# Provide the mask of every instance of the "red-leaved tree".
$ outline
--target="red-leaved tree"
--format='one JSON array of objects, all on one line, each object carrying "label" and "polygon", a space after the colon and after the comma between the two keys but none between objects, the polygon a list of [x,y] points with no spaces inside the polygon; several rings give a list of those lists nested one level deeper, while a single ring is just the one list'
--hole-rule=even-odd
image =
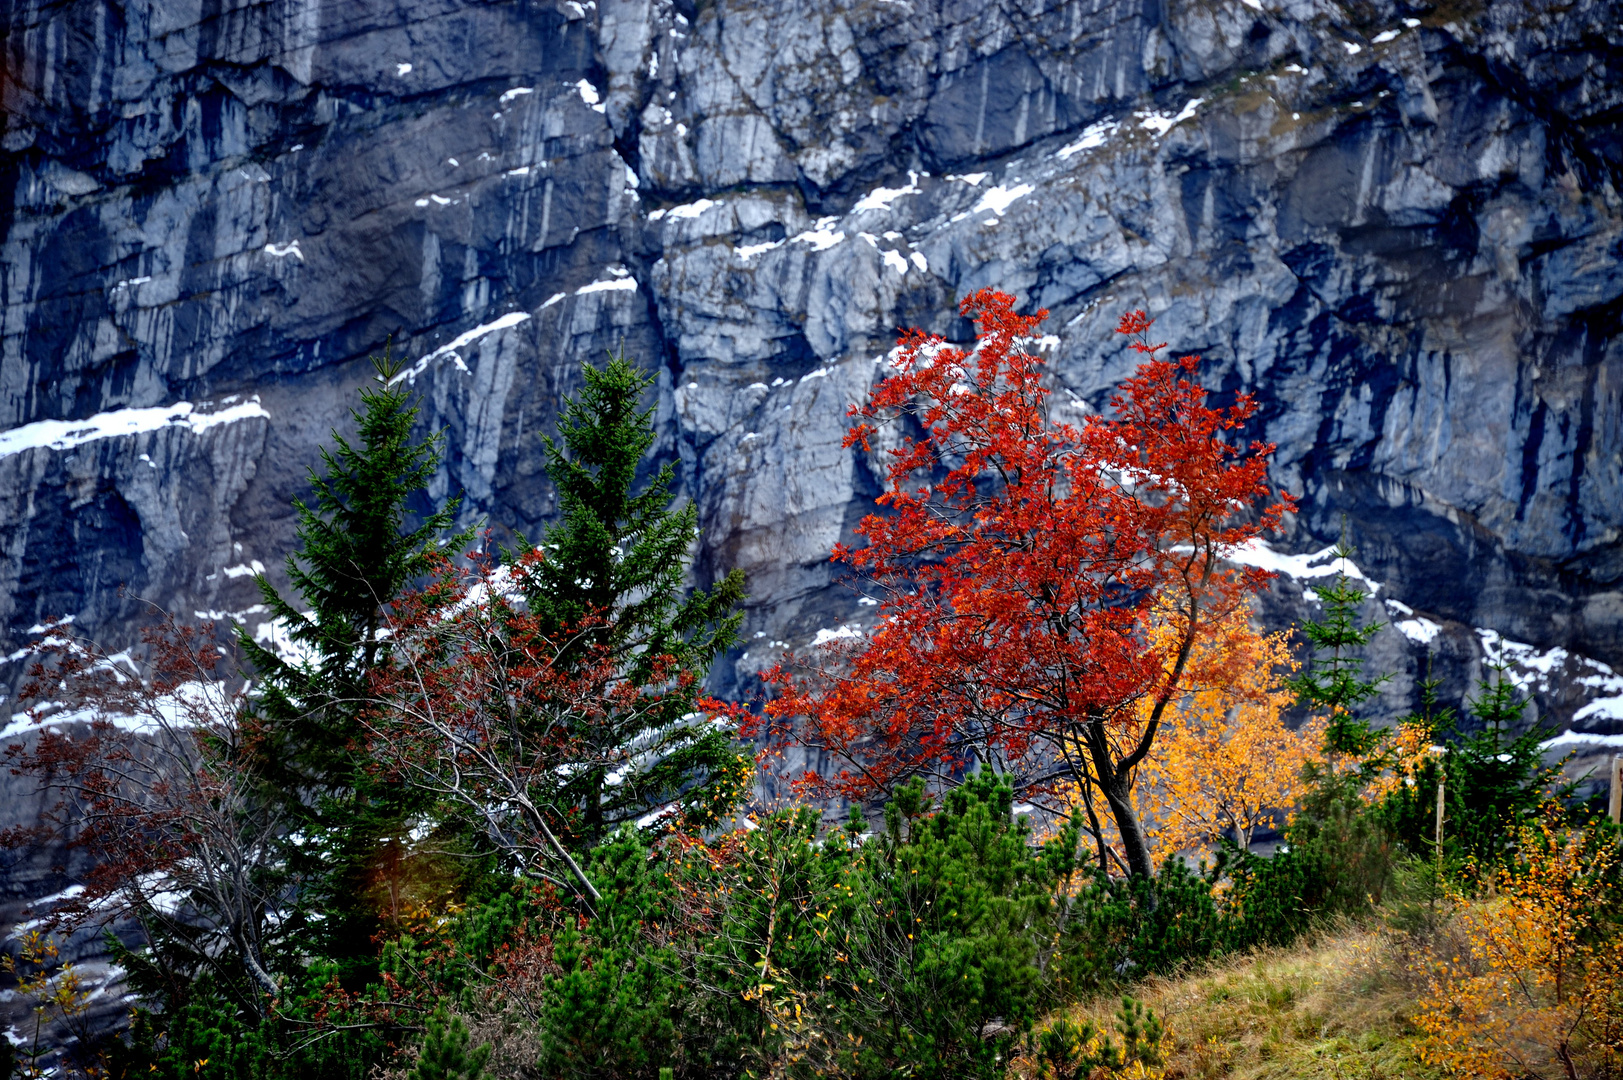
[{"label": "red-leaved tree", "polygon": [[731,811],[748,790],[754,766],[747,754],[734,754],[699,784],[676,788],[654,764],[688,749],[693,735],[736,710],[699,697],[696,710],[649,726],[648,718],[664,718],[671,698],[688,699],[699,677],[667,654],[629,657],[600,639],[605,616],[594,612],[563,626],[530,611],[524,601],[526,584],[548,555],[533,548],[504,565],[477,556],[466,570],[442,559],[430,584],[396,599],[388,626],[393,644],[393,664],[375,672],[362,718],[374,757],[386,772],[482,824],[488,840],[526,872],[595,904],[601,898],[569,849],[584,847],[584,810],[575,799],[573,780],[589,770],[601,772],[609,786],[631,785],[630,796],[650,808],[643,825],[682,819],[702,826]]},{"label": "red-leaved tree", "polygon": [[[1113,417],[1088,416],[1079,427],[1051,419],[1041,360],[1026,348],[1047,312],[1020,316],[1010,295],[983,289],[964,300],[960,311],[978,323],[978,345],[969,352],[916,329],[902,334],[892,373],[859,409],[845,444],[873,453],[882,423],[905,426],[888,455],[887,489],[878,501],[888,512],[867,516],[858,528],[867,545],[834,550],[881,603],[879,623],[865,642],[844,642],[766,673],[776,692],[765,713],[779,734],[826,752],[839,764],[833,775],[804,774],[801,787],[860,800],[884,793],[914,775],[951,785],[974,765],[1005,773],[1023,799],[1045,801],[1069,781],[1100,795],[1119,832],[1125,864],[1134,875],[1152,873],[1149,849],[1131,795],[1135,771],[1148,754],[1203,628],[1227,615],[1270,575],[1226,562],[1226,553],[1277,525],[1291,498],[1266,487],[1267,446],[1253,442],[1246,453],[1228,441],[1255,411],[1245,394],[1225,409],[1207,407],[1205,391],[1191,380],[1199,359],[1158,360],[1144,312],[1125,315],[1118,329],[1146,359],[1110,402]],[[1106,838],[1091,798],[1084,801],[1103,863]]]},{"label": "red-leaved tree", "polygon": [[0,843],[63,842],[86,851],[89,864],[79,890],[56,906],[51,919],[65,925],[135,916],[156,946],[155,969],[166,979],[186,981],[211,968],[224,988],[239,987],[244,1003],[257,1012],[278,989],[267,960],[296,884],[286,866],[284,803],[267,795],[259,768],[261,734],[250,721],[242,686],[220,670],[225,657],[211,624],[188,628],[168,617],[144,635],[144,659],[108,652],[62,627],[45,639],[22,698],[37,726],[3,755],[14,773],[33,777],[57,796],[39,824],[0,835]]}]

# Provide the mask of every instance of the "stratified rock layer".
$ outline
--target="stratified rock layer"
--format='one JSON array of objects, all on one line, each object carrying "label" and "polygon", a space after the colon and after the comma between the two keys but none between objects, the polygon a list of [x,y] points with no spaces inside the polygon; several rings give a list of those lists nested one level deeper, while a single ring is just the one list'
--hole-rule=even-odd
[{"label": "stratified rock layer", "polygon": [[[385,343],[405,360],[449,451],[433,495],[463,492],[466,516],[536,536],[553,513],[539,445],[584,362],[622,345],[658,372],[659,446],[703,516],[699,580],[739,566],[750,576],[749,643],[717,670],[716,689],[742,695],[763,662],[863,613],[826,562],[877,492],[875,461],[840,447],[848,406],[869,388],[900,324],[967,336],[955,298],[994,285],[1048,309],[1057,409],[1098,411],[1135,359],[1110,330],[1123,308],[1148,308],[1176,351],[1203,353],[1209,386],[1258,396],[1257,437],[1277,443],[1276,480],[1303,499],[1280,550],[1316,551],[1346,528],[1396,624],[1376,644],[1398,710],[1430,653],[1456,699],[1481,672],[1486,628],[1515,643],[1542,706],[1592,734],[1623,729],[1623,592],[1619,316],[1623,81],[1617,4],[1501,2],[1475,8],[1315,0],[1202,2],[538,1],[148,2],[7,5],[0,259],[0,649],[16,655],[55,617],[113,642],[132,636],[138,598],[259,628],[252,570],[278,566],[292,543],[291,502]],[[1300,581],[1282,582],[1268,610],[1275,621],[1301,616]]]}]

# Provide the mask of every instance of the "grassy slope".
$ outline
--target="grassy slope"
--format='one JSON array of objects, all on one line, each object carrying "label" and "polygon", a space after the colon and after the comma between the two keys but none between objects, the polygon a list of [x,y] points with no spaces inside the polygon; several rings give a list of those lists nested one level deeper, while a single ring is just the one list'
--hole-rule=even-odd
[{"label": "grassy slope", "polygon": [[[1234,1077],[1250,1080],[1321,1077],[1360,1080],[1439,1077],[1439,1072],[1419,1062],[1412,1040],[1413,991],[1397,975],[1400,965],[1378,933],[1343,928],[1287,950],[1272,950],[1233,958],[1179,978],[1149,980],[1132,992],[1168,1024],[1172,1042],[1166,1073],[1168,1079]],[[1118,1001],[1100,1000],[1067,1010],[1073,1018],[1087,1017],[1111,1031]]]}]

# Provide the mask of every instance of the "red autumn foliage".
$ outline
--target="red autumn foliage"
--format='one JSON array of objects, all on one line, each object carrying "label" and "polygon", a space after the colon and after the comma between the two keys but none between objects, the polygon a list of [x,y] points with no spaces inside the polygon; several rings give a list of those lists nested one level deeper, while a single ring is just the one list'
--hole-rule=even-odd
[{"label": "red autumn foliage", "polygon": [[291,882],[275,845],[286,831],[281,806],[265,799],[255,767],[258,734],[248,719],[244,694],[219,668],[225,656],[210,624],[187,628],[168,617],[144,635],[146,661],[137,661],[127,653],[111,654],[62,628],[46,639],[21,698],[39,728],[4,752],[13,773],[34,776],[58,797],[38,825],[3,837],[12,846],[38,841],[65,841],[89,854],[81,890],[55,907],[51,919],[62,924],[112,920],[129,914],[191,946],[196,963],[216,967],[230,986],[243,971],[262,992],[273,995],[278,988],[264,967],[265,938]]},{"label": "red autumn foliage", "polygon": [[[660,714],[667,695],[690,690],[697,676],[663,655],[633,666],[596,638],[604,619],[593,615],[563,628],[551,628],[525,608],[520,583],[547,556],[532,549],[505,566],[477,556],[467,571],[440,559],[433,582],[394,601],[389,624],[394,661],[375,672],[362,719],[370,737],[371,754],[388,773],[469,813],[485,825],[488,838],[532,874],[594,902],[600,897],[570,853],[583,816],[568,789],[571,778],[589,770],[624,771],[657,747],[602,735],[617,728],[635,729],[643,716]],[[700,700],[700,709],[728,712],[726,705]]]},{"label": "red autumn foliage", "polygon": [[[1150,749],[1167,703],[1179,694],[1192,647],[1205,626],[1220,620],[1270,575],[1225,562],[1225,553],[1277,525],[1291,498],[1266,487],[1267,446],[1252,442],[1247,454],[1227,441],[1256,411],[1245,394],[1225,409],[1211,409],[1194,377],[1199,357],[1158,360],[1144,312],[1128,313],[1117,328],[1146,359],[1110,402],[1114,417],[1087,416],[1080,427],[1052,420],[1040,357],[1025,349],[1047,312],[1020,316],[1010,295],[983,289],[964,300],[960,312],[978,323],[978,345],[969,352],[916,329],[901,335],[894,371],[859,409],[845,444],[873,453],[881,424],[907,423],[917,432],[890,449],[883,513],[866,516],[858,528],[867,545],[834,550],[881,602],[879,622],[866,642],[835,647],[766,673],[777,694],[765,710],[775,729],[829,755],[839,767],[830,777],[806,773],[799,786],[823,794],[867,800],[918,774],[951,784],[971,765],[988,765],[1007,775],[1023,799],[1041,799],[1069,779],[1098,790],[1114,814],[1132,872],[1149,873],[1149,855],[1129,797],[1134,770]],[[1147,721],[1135,719],[1135,702],[1152,701]],[[1151,627],[1168,622],[1173,632],[1150,636]]]}]

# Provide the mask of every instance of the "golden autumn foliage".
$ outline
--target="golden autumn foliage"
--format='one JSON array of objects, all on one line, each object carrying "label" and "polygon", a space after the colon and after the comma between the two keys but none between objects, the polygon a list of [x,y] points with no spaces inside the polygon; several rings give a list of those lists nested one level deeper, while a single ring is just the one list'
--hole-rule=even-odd
[{"label": "golden autumn foliage", "polygon": [[1405,720],[1395,724],[1383,747],[1387,767],[1371,777],[1363,793],[1365,800],[1371,804],[1379,802],[1394,790],[1418,776],[1423,765],[1440,751],[1434,744],[1437,735],[1424,724]]},{"label": "golden autumn foliage", "polygon": [[[1416,962],[1427,987],[1414,1022],[1427,1035],[1421,1052],[1427,1061],[1457,1075],[1480,1077],[1584,1078],[1617,1076],[1623,1068],[1623,940],[1617,933],[1619,848],[1615,837],[1595,827],[1581,831],[1563,830],[1553,806],[1542,821],[1521,831],[1520,864],[1499,871],[1487,899],[1459,909],[1456,940]],[[1603,924],[1610,912],[1613,926]]]},{"label": "golden autumn foliage", "polygon": [[1164,854],[1199,847],[1228,832],[1244,848],[1259,829],[1284,827],[1305,791],[1303,767],[1319,760],[1324,725],[1315,721],[1294,732],[1281,721],[1294,696],[1281,682],[1294,668],[1285,634],[1261,634],[1250,625],[1250,607],[1242,607],[1201,637],[1189,662],[1185,693],[1170,707],[1163,733],[1139,776],[1138,797],[1153,838]]},{"label": "golden autumn foliage", "polygon": [[34,1000],[34,1023],[30,1042],[17,1044],[16,1076],[28,1080],[52,1075],[58,1069],[41,1067],[41,1062],[56,1048],[40,1041],[53,1012],[71,1031],[76,1040],[89,1033],[78,1029],[93,992],[70,963],[62,964],[56,939],[30,928],[17,939],[17,954],[0,956],[0,970],[17,981],[14,993]]}]

